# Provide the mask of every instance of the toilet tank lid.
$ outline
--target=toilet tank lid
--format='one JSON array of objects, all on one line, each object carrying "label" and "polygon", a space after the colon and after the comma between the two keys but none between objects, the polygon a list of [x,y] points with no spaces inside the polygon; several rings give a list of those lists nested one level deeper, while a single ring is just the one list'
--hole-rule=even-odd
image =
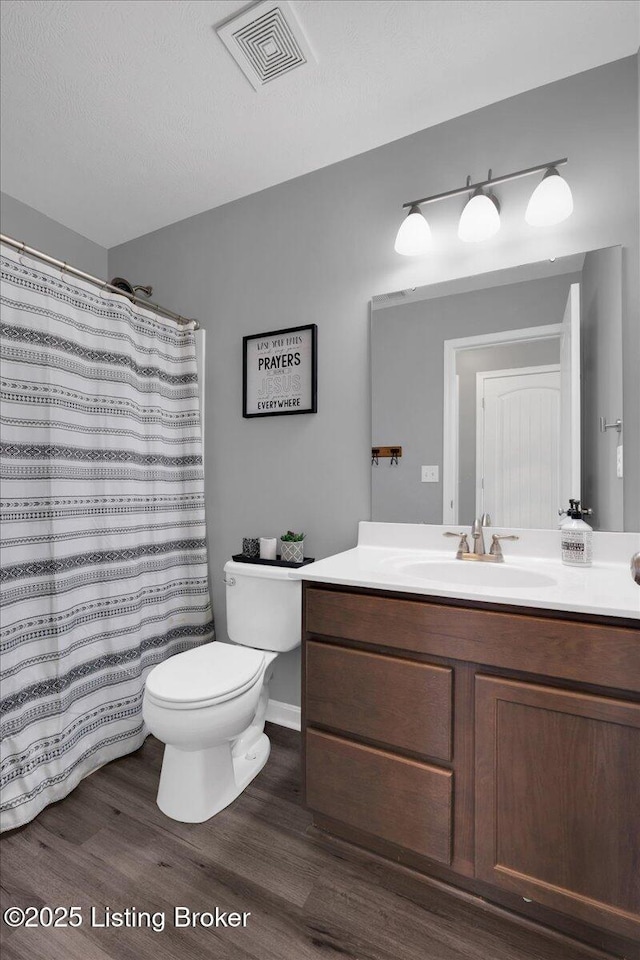
[{"label": "toilet tank lid", "polygon": [[240,577],[240,576],[264,579],[289,580],[299,582],[299,577],[292,576],[293,568],[234,561],[230,560],[225,563],[224,569],[225,573]]},{"label": "toilet tank lid", "polygon": [[233,645],[217,641],[213,641],[171,657],[154,668],[147,677],[146,688],[152,697],[170,703],[199,704],[220,702],[240,693],[251,686],[263,668],[265,657],[263,651]]}]

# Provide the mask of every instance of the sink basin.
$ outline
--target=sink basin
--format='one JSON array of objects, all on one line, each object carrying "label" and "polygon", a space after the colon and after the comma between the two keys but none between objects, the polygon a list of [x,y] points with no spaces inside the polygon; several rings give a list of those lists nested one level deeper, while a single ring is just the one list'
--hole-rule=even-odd
[{"label": "sink basin", "polygon": [[502,588],[536,588],[556,586],[558,581],[548,575],[526,569],[506,565],[466,561],[417,561],[408,562],[397,568],[399,572],[412,577],[441,583]]}]

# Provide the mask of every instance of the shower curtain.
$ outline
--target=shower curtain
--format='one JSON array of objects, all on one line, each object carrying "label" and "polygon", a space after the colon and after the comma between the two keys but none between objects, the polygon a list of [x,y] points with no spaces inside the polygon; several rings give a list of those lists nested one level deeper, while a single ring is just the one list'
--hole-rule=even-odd
[{"label": "shower curtain", "polygon": [[169,656],[214,637],[208,585],[204,516],[204,488],[194,333],[116,296],[3,248],[1,252],[2,337],[0,474],[3,547],[1,562],[0,730],[2,739],[0,829],[12,829],[32,819],[43,807],[67,795],[83,777],[108,761],[138,748],[147,734],[140,713],[145,677],[152,667]]}]

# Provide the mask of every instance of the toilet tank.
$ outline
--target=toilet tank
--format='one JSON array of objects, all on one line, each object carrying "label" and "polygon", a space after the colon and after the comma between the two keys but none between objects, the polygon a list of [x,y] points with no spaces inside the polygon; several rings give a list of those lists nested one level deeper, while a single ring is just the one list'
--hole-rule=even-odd
[{"label": "toilet tank", "polygon": [[229,637],[234,643],[255,648],[285,653],[301,644],[301,607],[302,581],[290,577],[290,568],[228,561],[225,566],[227,630]]}]

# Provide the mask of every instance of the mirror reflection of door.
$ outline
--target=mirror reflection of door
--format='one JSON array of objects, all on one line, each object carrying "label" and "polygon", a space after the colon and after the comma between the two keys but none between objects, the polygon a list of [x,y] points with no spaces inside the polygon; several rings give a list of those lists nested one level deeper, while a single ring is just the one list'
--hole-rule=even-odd
[{"label": "mirror reflection of door", "polygon": [[[445,428],[445,446],[449,448],[449,434],[457,446],[458,469],[452,506],[455,511],[455,522],[466,524],[484,513],[490,513],[493,526],[557,527],[562,485],[560,451],[563,420],[562,411],[561,324],[477,336],[453,342],[450,384],[457,383],[458,403],[451,398],[450,409],[457,422]],[[541,374],[553,373],[553,401],[544,392],[550,381],[542,386]],[[540,406],[541,393],[547,403]],[[549,423],[542,429],[545,415]]]},{"label": "mirror reflection of door", "polygon": [[580,499],[581,456],[580,451],[581,419],[580,324],[580,284],[574,283],[570,288],[560,332],[558,363],[525,367],[522,360],[511,369],[477,371],[476,379],[476,517],[489,512],[494,524],[513,527],[552,528],[558,524],[558,512],[571,498]]},{"label": "mirror reflection of door", "polygon": [[476,373],[477,392],[476,514],[490,513],[494,525],[514,527],[550,528],[556,525],[560,500],[560,425],[561,385],[560,364],[544,366],[485,371]]}]

